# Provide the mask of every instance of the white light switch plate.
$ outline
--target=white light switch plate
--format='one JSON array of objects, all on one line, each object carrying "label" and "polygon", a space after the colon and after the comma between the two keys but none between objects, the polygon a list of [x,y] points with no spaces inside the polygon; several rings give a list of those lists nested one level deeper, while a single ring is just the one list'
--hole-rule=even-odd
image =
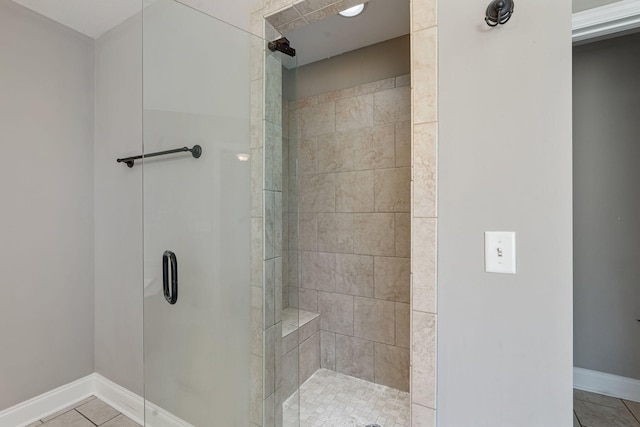
[{"label": "white light switch plate", "polygon": [[516,251],[515,232],[485,232],[485,271],[491,273],[516,274]]}]

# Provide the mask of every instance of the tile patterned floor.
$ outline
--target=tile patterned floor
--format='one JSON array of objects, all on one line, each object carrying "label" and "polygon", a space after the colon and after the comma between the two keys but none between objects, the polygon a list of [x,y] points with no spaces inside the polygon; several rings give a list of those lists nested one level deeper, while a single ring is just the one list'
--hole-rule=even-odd
[{"label": "tile patterned floor", "polygon": [[[284,427],[362,427],[374,423],[384,427],[409,427],[409,394],[401,391],[324,369],[320,369],[315,373],[283,404]],[[298,406],[301,411],[298,415]]]},{"label": "tile patterned floor", "polygon": [[593,393],[578,390],[574,390],[574,427],[640,427],[640,403],[611,397]]},{"label": "tile patterned floor", "polygon": [[93,427],[97,426],[104,427],[140,427],[139,425],[99,399],[93,396],[88,398],[69,407],[43,418],[35,423],[30,424],[25,427]]}]

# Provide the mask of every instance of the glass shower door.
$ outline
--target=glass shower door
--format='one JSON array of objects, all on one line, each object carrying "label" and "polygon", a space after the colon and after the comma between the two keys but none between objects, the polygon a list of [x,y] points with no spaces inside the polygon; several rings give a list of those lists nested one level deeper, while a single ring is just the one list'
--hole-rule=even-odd
[{"label": "glass shower door", "polygon": [[[159,0],[144,10],[144,160],[143,164],[144,230],[144,329],[145,425],[154,427],[175,426],[249,426],[250,388],[250,204],[250,120],[251,44],[253,36],[172,0]],[[151,157],[154,153],[183,148],[192,150]]]}]

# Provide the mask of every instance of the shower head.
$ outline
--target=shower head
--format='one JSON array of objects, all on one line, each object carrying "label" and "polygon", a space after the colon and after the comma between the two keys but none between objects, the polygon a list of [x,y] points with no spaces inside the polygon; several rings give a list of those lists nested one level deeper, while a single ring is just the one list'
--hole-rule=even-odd
[{"label": "shower head", "polygon": [[290,47],[290,42],[285,36],[279,39],[268,43],[268,48],[272,51],[279,51],[289,56],[294,57],[296,56],[296,50]]}]

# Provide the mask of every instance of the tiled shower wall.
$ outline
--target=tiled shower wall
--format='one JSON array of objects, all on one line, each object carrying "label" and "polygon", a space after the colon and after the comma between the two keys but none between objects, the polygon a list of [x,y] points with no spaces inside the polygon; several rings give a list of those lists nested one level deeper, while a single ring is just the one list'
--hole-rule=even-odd
[{"label": "tiled shower wall", "polygon": [[288,103],[290,128],[288,142],[289,171],[295,171],[294,159],[298,159],[299,182],[294,173],[289,172],[288,189],[288,234],[287,281],[290,306],[320,314],[321,344],[321,367],[406,391],[409,391],[410,233],[411,133],[410,76],[406,75],[315,96]]},{"label": "tiled shower wall", "polygon": [[[411,267],[411,402],[411,426],[436,426],[436,381],[437,281],[436,277],[437,183],[438,80],[437,69],[438,43],[437,0],[411,0],[411,149],[412,186],[411,193],[411,252],[413,261]],[[252,131],[251,159],[252,163],[252,304],[251,425],[256,426],[272,426],[278,424],[273,396],[263,395],[263,359],[269,359],[273,353],[263,346],[263,249],[264,245],[263,188],[264,167],[269,161],[265,148],[263,109],[265,97],[264,66],[264,43],[255,41],[252,45]],[[362,0],[255,0],[255,8],[251,15],[251,32],[270,40],[277,38],[278,33],[302,26],[331,15]]]}]

